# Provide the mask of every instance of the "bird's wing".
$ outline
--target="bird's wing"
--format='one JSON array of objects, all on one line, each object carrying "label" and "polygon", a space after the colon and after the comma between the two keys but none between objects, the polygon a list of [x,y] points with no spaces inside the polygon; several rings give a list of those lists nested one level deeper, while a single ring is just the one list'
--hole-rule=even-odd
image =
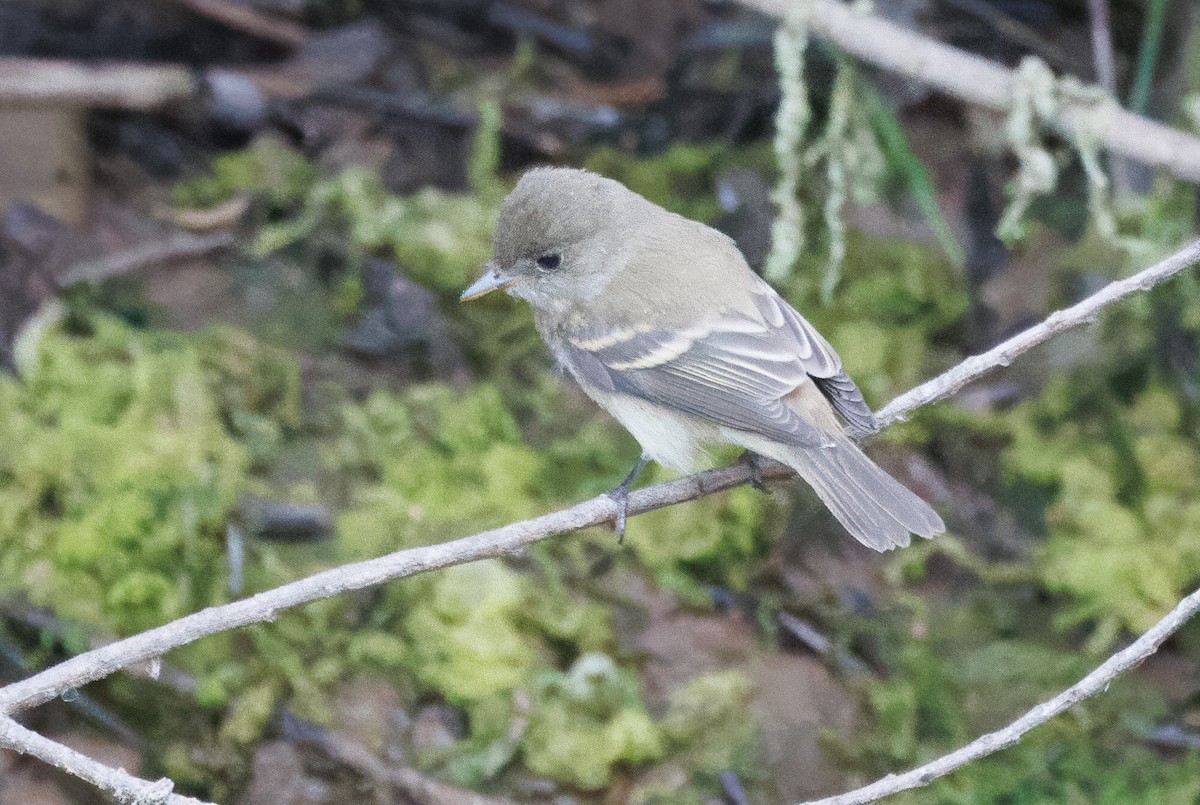
[{"label": "bird's wing", "polygon": [[755,295],[755,300],[768,325],[789,331],[811,356],[803,359],[805,370],[825,397],[846,422],[854,434],[859,437],[874,433],[878,428],[874,415],[854,381],[843,371],[840,360],[833,348],[807,320],[766,285]]},{"label": "bird's wing", "polygon": [[840,360],[833,348],[810,323],[765,284],[754,297],[758,308],[770,326],[787,330],[810,356],[802,359],[805,370],[825,397],[846,422],[854,434],[859,437],[874,433],[878,428],[873,414],[853,380],[843,371]]},{"label": "bird's wing", "polygon": [[[836,353],[811,325],[767,287],[754,295],[762,318],[729,312],[690,327],[672,330],[623,330],[566,332],[560,357],[581,380],[600,389],[634,396],[658,405],[728,427],[754,432],[784,443],[802,446],[819,446],[830,440],[787,403],[787,397],[807,382],[815,382],[829,400],[856,430],[860,421],[874,421],[857,388],[844,373]],[[858,421],[846,415],[848,409]]]}]

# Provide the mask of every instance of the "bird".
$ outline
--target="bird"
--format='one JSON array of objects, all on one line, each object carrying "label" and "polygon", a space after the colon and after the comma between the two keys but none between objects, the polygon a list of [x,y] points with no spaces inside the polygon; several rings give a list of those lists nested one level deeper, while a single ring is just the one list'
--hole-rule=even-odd
[{"label": "bird", "polygon": [[868,547],[881,552],[910,544],[912,534],[931,538],[946,528],[932,507],[865,456],[855,440],[878,430],[874,415],[829,342],[749,266],[731,239],[709,226],[669,211],[613,180],[583,169],[539,166],[526,172],[501,204],[489,260],[480,277],[462,292],[464,302],[501,289],[533,306],[535,326],[558,362],[589,396],[635,437],[643,453],[626,479],[609,493],[618,504],[613,526],[623,538],[629,487],[649,460],[683,473],[695,469],[713,445],[730,444],[789,466],[808,483],[849,534]]}]

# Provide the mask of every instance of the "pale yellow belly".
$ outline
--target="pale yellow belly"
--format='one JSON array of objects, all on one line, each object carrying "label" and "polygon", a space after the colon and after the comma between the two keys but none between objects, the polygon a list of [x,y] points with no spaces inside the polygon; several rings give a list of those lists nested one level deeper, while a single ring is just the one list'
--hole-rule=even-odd
[{"label": "pale yellow belly", "polygon": [[710,423],[670,411],[629,396],[599,391],[585,387],[585,391],[627,429],[641,445],[643,452],[660,465],[684,472],[693,470],[699,463],[708,460],[705,445],[728,441],[722,437],[718,427]]}]

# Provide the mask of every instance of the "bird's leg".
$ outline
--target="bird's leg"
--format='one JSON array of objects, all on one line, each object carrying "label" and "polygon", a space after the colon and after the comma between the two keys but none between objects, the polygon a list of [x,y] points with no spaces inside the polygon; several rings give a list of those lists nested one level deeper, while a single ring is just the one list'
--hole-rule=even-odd
[{"label": "bird's leg", "polygon": [[764,457],[750,450],[745,450],[739,458],[739,462],[747,466],[750,472],[750,483],[757,490],[761,492],[767,492],[762,475],[762,465]]},{"label": "bird's leg", "polygon": [[622,544],[625,535],[628,503],[628,497],[631,485],[650,460],[646,454],[642,454],[636,464],[619,485],[606,494],[613,499],[617,506],[617,510],[614,520],[614,530],[618,537],[618,544]]}]

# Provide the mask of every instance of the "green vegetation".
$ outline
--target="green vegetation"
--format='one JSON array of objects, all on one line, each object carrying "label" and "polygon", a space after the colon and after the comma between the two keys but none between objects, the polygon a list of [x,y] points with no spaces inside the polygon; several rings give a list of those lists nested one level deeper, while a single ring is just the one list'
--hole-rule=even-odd
[{"label": "green vegetation", "polygon": [[[880,673],[849,682],[863,706],[858,738],[826,741],[829,757],[860,775],[881,774],[920,762],[1010,718],[1080,676],[1121,634],[1144,629],[1200,578],[1200,443],[1183,379],[1155,358],[1164,305],[1184,333],[1200,332],[1200,293],[1195,276],[1178,281],[1167,299],[1137,299],[1092,337],[1085,362],[1057,372],[1037,398],[989,416],[944,405],[882,435],[882,443],[931,444],[939,460],[975,468],[986,492],[1024,512],[1030,559],[999,562],[968,532],[898,554],[887,567],[879,617],[848,616],[831,591],[803,601],[777,577],[774,547],[787,536],[792,501],[746,489],[639,517],[623,549],[602,528],[552,541],[515,560],[478,563],[303,607],[268,624],[205,640],[167,658],[199,680],[196,699],[172,698],[147,713],[144,682],[118,677],[106,683],[105,699],[153,738],[155,767],[204,795],[223,799],[244,783],[252,748],[280,706],[320,723],[332,722],[332,695],[345,681],[368,674],[395,687],[405,708],[436,700],[464,713],[466,728],[454,744],[415,752],[417,766],[458,785],[497,792],[520,776],[545,777],[585,797],[625,778],[637,803],[700,803],[713,798],[720,771],[733,768],[755,797],[773,802],[771,777],[749,705],[756,693],[743,669],[700,670],[655,700],[644,687],[645,651],[633,645],[649,606],[636,590],[671,596],[696,613],[711,613],[713,587],[743,595],[769,617],[772,606],[804,610],[828,626],[837,644],[868,656]],[[367,256],[386,255],[440,299],[475,374],[471,383],[415,382],[356,398],[318,379],[321,393],[301,405],[299,359],[278,336],[219,326],[188,335],[141,328],[98,312],[84,312],[45,331],[23,380],[0,378],[0,589],[102,633],[128,634],[228,599],[224,531],[252,494],[327,501],[338,511],[335,539],[308,547],[251,541],[244,572],[250,593],[329,565],[441,541],[553,509],[611,487],[638,453],[632,439],[557,381],[524,309],[501,298],[458,309],[453,298],[486,258],[501,188],[488,181],[493,162],[480,157],[473,193],[393,197],[365,170],[322,178],[301,158],[269,142],[218,160],[210,174],[178,188],[177,203],[208,207],[243,191],[252,194],[253,245],[244,259],[263,272],[282,263],[305,267],[332,248],[338,271],[324,277],[305,269],[307,286],[353,312],[360,296],[354,267]],[[827,334],[874,405],[959,359],[952,335],[968,307],[961,281],[936,248],[848,233],[839,284],[828,305],[821,304],[824,257],[802,263],[782,290]],[[1139,738],[1168,709],[1167,695],[1144,682],[1129,680],[1011,749],[901,803],[1194,802],[1199,758],[1155,758]],[[717,213],[707,188],[718,163],[761,163],[761,151],[718,155],[701,147],[679,147],[652,161],[599,151],[589,163],[676,210],[707,220]],[[1129,213],[1122,232],[1148,250],[1185,226],[1186,209],[1165,188],[1147,208]],[[307,450],[313,467],[291,466]]]}]

